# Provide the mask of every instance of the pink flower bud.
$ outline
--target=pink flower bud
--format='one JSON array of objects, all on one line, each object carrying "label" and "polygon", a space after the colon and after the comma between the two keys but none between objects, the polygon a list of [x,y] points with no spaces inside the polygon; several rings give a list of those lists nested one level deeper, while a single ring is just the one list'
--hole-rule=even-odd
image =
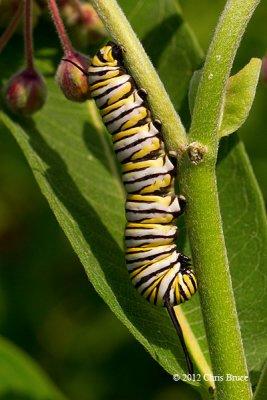
[{"label": "pink flower bud", "polygon": [[81,7],[83,11],[83,13],[77,26],[78,29],[80,26],[80,33],[81,37],[86,37],[88,42],[93,44],[107,35],[106,30],[105,32],[104,26],[98,15],[92,6],[93,5],[87,4],[82,4]]},{"label": "pink flower bud", "polygon": [[75,7],[70,3],[66,3],[68,4],[63,5],[61,9],[63,17],[73,40],[76,46],[82,48],[87,48],[91,43],[91,45],[95,44],[102,39],[108,35],[101,20],[91,4],[84,3],[80,3],[79,9]]},{"label": "pink flower bud", "polygon": [[5,96],[6,103],[12,112],[16,113],[21,115],[28,116],[34,113],[40,109],[44,105],[46,98],[47,92],[45,83],[43,77],[36,70],[32,69],[26,69],[17,73],[11,77],[7,85]]},{"label": "pink flower bud", "polygon": [[[68,99],[75,102],[84,102],[90,98],[90,90],[87,77],[82,71],[87,72],[89,63],[89,58],[77,52],[73,52],[68,54],[64,56],[58,67],[56,75],[56,80],[65,96]],[[77,68],[78,65],[81,69]]]}]

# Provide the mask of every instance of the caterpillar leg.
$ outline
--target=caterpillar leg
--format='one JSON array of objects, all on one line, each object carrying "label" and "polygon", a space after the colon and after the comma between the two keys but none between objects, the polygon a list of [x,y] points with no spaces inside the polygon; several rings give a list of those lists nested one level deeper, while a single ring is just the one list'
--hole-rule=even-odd
[{"label": "caterpillar leg", "polygon": [[177,152],[172,150],[168,152],[168,156],[175,169],[175,177],[177,174],[177,164],[178,166],[177,159]]},{"label": "caterpillar leg", "polygon": [[146,101],[147,99],[148,94],[146,90],[142,88],[140,89],[138,89],[137,92],[139,96],[140,96],[143,101]]},{"label": "caterpillar leg", "polygon": [[154,125],[159,132],[160,134],[162,129],[162,124],[160,120],[158,119],[154,119],[153,124],[154,122]]},{"label": "caterpillar leg", "polygon": [[183,214],[185,212],[187,201],[186,203],[186,198],[182,195],[178,195],[177,197],[179,204],[180,207],[179,216]]}]

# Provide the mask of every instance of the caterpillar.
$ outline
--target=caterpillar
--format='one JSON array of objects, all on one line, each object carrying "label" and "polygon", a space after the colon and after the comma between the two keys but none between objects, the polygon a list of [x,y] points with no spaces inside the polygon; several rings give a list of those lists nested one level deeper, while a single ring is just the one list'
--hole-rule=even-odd
[{"label": "caterpillar", "polygon": [[122,177],[126,193],[126,204],[125,253],[126,263],[133,285],[150,303],[166,307],[182,344],[189,373],[193,373],[193,367],[184,341],[183,334],[175,313],[173,307],[190,299],[197,289],[196,278],[190,266],[190,259],[178,251],[176,245],[177,227],[175,223],[178,216],[183,213],[185,206],[185,197],[175,195],[174,189],[175,167],[166,153],[164,142],[162,137],[160,121],[154,119],[148,105],[146,90],[138,88],[134,80],[124,66],[122,48],[113,42],[107,42],[92,59],[87,73],[92,97],[95,101],[105,125],[112,137],[115,152],[121,165]]}]

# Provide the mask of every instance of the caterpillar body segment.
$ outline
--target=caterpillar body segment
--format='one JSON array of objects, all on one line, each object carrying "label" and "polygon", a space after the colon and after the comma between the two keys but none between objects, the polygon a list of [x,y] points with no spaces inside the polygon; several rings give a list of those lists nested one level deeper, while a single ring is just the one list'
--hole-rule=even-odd
[{"label": "caterpillar body segment", "polygon": [[126,215],[127,221],[132,222],[137,222],[147,224],[149,223],[154,224],[168,224],[172,223],[181,211],[181,208],[177,196],[171,195],[167,195],[163,197],[154,195],[128,195],[127,197],[125,209],[126,209]]}]

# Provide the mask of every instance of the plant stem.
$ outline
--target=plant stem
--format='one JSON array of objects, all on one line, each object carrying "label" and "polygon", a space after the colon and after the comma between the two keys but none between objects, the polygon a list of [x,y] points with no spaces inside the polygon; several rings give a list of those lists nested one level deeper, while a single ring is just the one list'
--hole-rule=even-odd
[{"label": "plant stem", "polygon": [[0,54],[14,33],[17,27],[22,15],[23,9],[23,4],[24,3],[20,2],[16,11],[10,23],[0,38]]},{"label": "plant stem", "polygon": [[33,46],[32,25],[32,0],[24,0],[24,39],[25,55],[26,65],[28,69],[32,69],[34,68],[33,63]]},{"label": "plant stem", "polygon": [[50,10],[53,21],[55,26],[65,55],[67,55],[73,52],[73,47],[71,42],[68,36],[63,22],[57,5],[56,0],[48,0],[48,6]]},{"label": "plant stem", "polygon": [[127,68],[132,72],[139,87],[144,87],[148,93],[148,100],[155,117],[159,119],[162,123],[163,130],[166,143],[169,150],[175,150],[180,154],[187,142],[185,131],[180,119],[171,103],[168,95],[153,66],[136,35],[131,27],[123,12],[115,0],[92,0],[91,2],[102,20],[107,30],[115,41],[125,49],[124,58],[126,60]]},{"label": "plant stem", "polygon": [[248,376],[246,363],[233,293],[220,212],[216,180],[215,166],[216,162],[218,145],[218,136],[217,132],[220,121],[226,84],[237,49],[247,24],[259,0],[229,0],[221,17],[208,52],[197,94],[189,137],[191,143],[195,142],[195,150],[204,145],[207,153],[203,155],[203,161],[197,165],[193,164],[189,159],[188,154],[184,156],[181,163],[181,188],[187,199],[187,223],[194,264],[197,274],[200,297],[214,375],[224,378],[216,382],[217,400],[249,400],[252,396],[250,385],[248,381],[236,381],[226,380],[227,374],[244,377]]},{"label": "plant stem", "polygon": [[206,330],[213,372],[215,376],[223,377],[221,381],[216,381],[217,399],[224,400],[235,400],[239,398],[243,400],[251,400],[251,390],[248,382],[226,381],[226,375],[248,376],[236,311],[223,233],[217,191],[215,171],[207,164],[192,167],[191,163],[188,159],[182,161],[181,170],[181,183],[182,191],[187,197],[187,226],[192,251],[194,266],[197,273],[198,283],[203,316]]}]

